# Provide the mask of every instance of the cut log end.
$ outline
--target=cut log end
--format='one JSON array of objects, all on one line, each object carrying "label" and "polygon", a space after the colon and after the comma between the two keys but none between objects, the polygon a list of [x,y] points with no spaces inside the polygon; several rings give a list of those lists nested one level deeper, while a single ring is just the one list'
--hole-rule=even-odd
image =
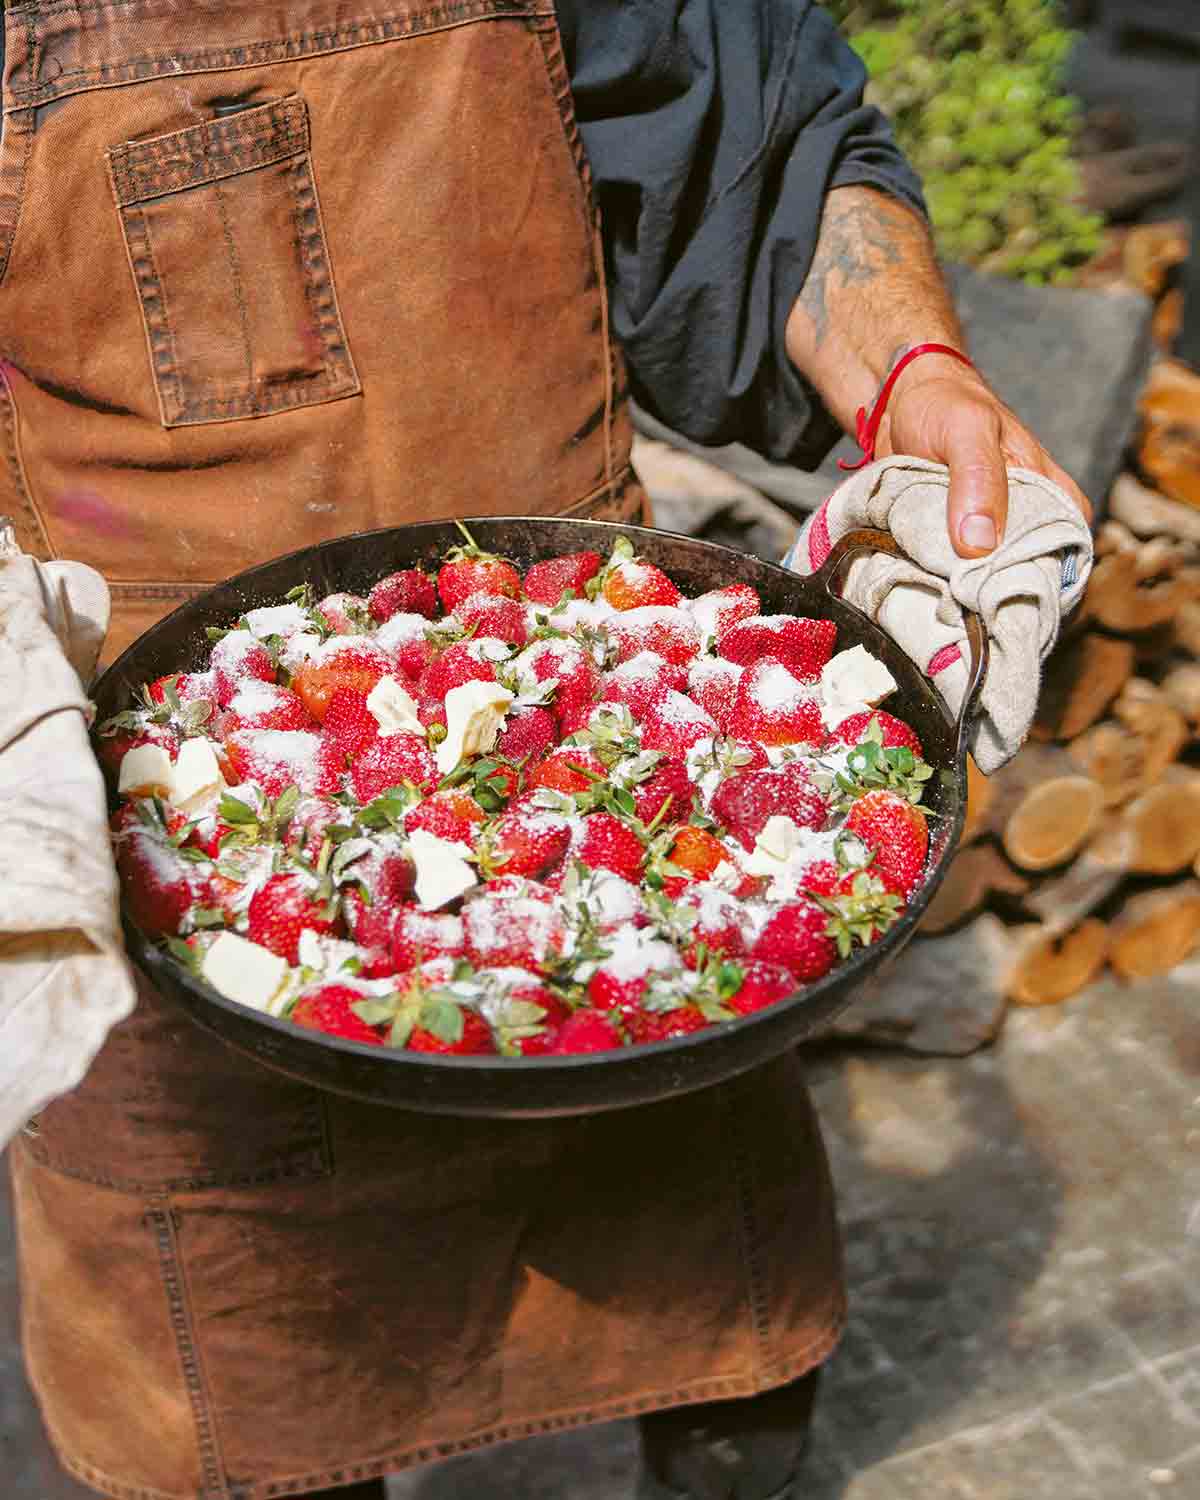
[{"label": "cut log end", "polygon": [[1167,973],[1191,954],[1200,942],[1200,882],[1193,880],[1162,889],[1140,893],[1129,900],[1112,925],[1110,959],[1115,972],[1125,979],[1147,978]]},{"label": "cut log end", "polygon": [[1088,777],[1077,775],[1052,778],[1034,787],[1014,810],[1003,830],[1003,846],[1010,859],[1022,869],[1036,872],[1051,869],[1064,863],[1078,853],[1097,827],[1104,810],[1105,796],[1102,786]]},{"label": "cut log end", "polygon": [[1059,1003],[1079,993],[1100,974],[1108,958],[1111,937],[1107,925],[1096,919],[1088,919],[1064,935],[1040,929],[1027,936],[1021,954],[1008,977],[1006,989],[1011,1001],[1019,1006],[1039,1006]]}]

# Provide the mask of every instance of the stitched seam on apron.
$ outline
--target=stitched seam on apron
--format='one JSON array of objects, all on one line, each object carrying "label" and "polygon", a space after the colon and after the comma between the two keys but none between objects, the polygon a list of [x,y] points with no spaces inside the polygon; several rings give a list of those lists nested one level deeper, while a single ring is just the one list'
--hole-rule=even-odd
[{"label": "stitched seam on apron", "polygon": [[167,1297],[169,1316],[193,1417],[202,1473],[202,1495],[219,1497],[227,1494],[223,1465],[212,1420],[211,1407],[195,1337],[178,1243],[177,1212],[165,1202],[161,1207],[148,1207],[143,1220],[156,1239],[163,1287]]},{"label": "stitched seam on apron", "polygon": [[[13,110],[8,117],[13,121],[20,120],[24,142],[19,161],[12,166],[11,174],[7,171],[12,143],[6,138],[0,162],[0,179],[11,176],[10,191],[15,207],[8,222],[0,223],[0,283],[2,283],[8,268],[25,206],[25,186],[35,134],[33,127],[33,111]],[[0,23],[2,23],[2,7],[0,7]]]},{"label": "stitched seam on apron", "polygon": [[22,541],[23,548],[43,560],[52,559],[55,555],[44,520],[34,501],[28,484],[20,448],[17,408],[7,368],[7,361],[0,360],[0,425],[2,429],[5,464],[17,499],[23,512],[21,519],[26,534]]},{"label": "stitched seam on apron", "polygon": [[769,1308],[762,1276],[762,1268],[759,1250],[759,1227],[754,1202],[753,1165],[743,1125],[742,1104],[752,1108],[748,1088],[739,1080],[721,1090],[722,1106],[727,1116],[729,1137],[734,1145],[731,1155],[739,1233],[748,1284],[749,1306],[757,1352],[756,1375],[768,1364]]},{"label": "stitched seam on apron", "polygon": [[[11,85],[11,93],[25,105],[39,105],[66,94],[191,73],[239,70],[435,33],[483,20],[506,20],[546,16],[546,7],[536,2],[506,4],[504,0],[469,0],[461,4],[435,7],[418,17],[406,16],[363,19],[308,33],[296,33],[270,41],[261,40],[235,46],[211,47],[192,54],[146,54],[117,63],[102,63],[93,67],[62,71],[49,84]],[[39,16],[91,10],[98,13],[110,6],[69,3],[40,6],[31,14],[34,24]]]}]

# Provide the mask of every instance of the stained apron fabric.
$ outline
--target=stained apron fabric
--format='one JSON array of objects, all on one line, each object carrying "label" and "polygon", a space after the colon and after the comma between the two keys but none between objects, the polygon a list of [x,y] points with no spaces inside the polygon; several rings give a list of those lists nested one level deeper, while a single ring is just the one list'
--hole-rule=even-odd
[{"label": "stained apron fabric", "polygon": [[[113,582],[118,614],[109,656],[176,602],[233,571],[327,536],[440,515],[521,512],[640,516],[644,498],[631,473],[623,365],[610,339],[598,227],[549,0],[350,5],[341,0],[40,0],[8,8],[0,182],[0,510],[14,514],[27,550],[92,562]],[[554,1122],[462,1121],[365,1106],[297,1084],[235,1055],[143,985],[137,1012],[113,1034],[81,1088],[43,1111],[13,1152],[27,1364],[52,1440],[72,1474],[121,1500],[264,1500],[359,1479],[494,1441],[655,1408],[753,1393],[796,1377],[829,1355],[844,1316],[838,1245],[826,1160],[797,1062],[789,1057],[737,1083],[648,1108]]]}]

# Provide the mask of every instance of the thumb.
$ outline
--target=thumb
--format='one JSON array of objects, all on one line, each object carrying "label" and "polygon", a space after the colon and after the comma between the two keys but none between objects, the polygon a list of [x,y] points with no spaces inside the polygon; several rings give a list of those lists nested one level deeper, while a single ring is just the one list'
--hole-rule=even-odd
[{"label": "thumb", "polygon": [[945,447],[950,475],[947,521],[951,545],[960,556],[974,558],[992,552],[1003,536],[1008,506],[1008,480],[998,414],[981,409],[956,414],[948,425]]}]

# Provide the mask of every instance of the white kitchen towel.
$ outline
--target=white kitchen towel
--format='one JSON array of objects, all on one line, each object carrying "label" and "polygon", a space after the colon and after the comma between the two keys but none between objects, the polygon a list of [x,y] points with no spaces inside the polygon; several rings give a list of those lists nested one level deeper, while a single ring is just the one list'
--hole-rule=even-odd
[{"label": "white kitchen towel", "polygon": [[132,973],[125,958],[118,912],[118,883],[109,840],[103,778],[88,741],[89,703],[82,684],[90,678],[107,628],[109,605],[107,585],[96,571],[77,563],[40,563],[20,552],[11,530],[0,517],[0,845],[6,866],[0,882],[0,1147],[45,1103],[77,1085],[113,1026],[131,1012],[136,1001]]},{"label": "white kitchen towel", "polygon": [[784,561],[797,572],[813,573],[823,565],[837,541],[850,530],[872,528],[890,531],[907,558],[874,553],[851,564],[842,595],[873,618],[935,682],[953,713],[957,714],[967,691],[969,671],[963,608],[979,613],[990,637],[990,657],[978,719],[971,733],[971,751],[983,772],[992,773],[1014,756],[1029,731],[1037,706],[1042,664],[1058,637],[1061,620],[1082,598],[1092,564],[1092,537],[1087,522],[1070,497],[1048,478],[1023,468],[1009,468],[1009,515],[1000,546],[984,557],[966,560],[953,551],[947,529],[948,468],[932,461],[896,455],[856,471],[812,514]]}]

